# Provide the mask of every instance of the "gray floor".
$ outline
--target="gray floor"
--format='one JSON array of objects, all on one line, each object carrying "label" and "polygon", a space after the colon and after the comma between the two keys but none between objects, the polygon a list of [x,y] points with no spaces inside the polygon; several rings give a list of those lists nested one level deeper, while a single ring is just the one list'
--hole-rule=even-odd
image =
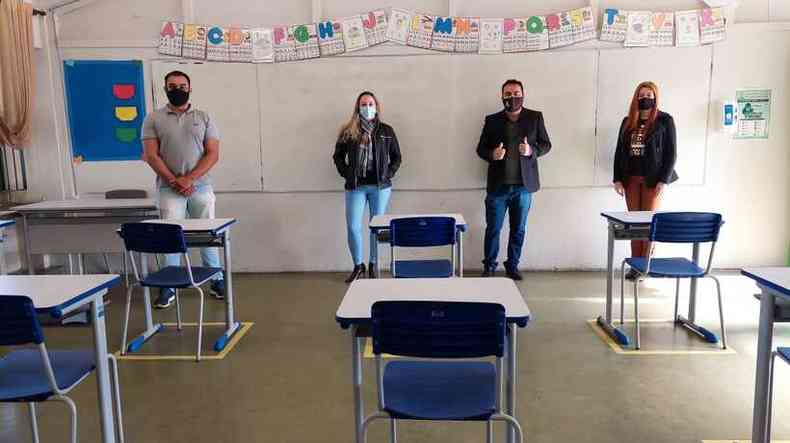
[{"label": "gray floor", "polygon": [[[736,274],[724,274],[725,308],[730,344],[736,354],[631,356],[614,353],[586,323],[601,312],[603,301],[603,273],[528,273],[520,286],[535,319],[519,336],[518,400],[517,411],[529,442],[699,442],[703,440],[748,439],[750,435],[758,302],[751,297],[757,288]],[[239,275],[235,277],[238,318],[256,324],[224,360],[197,363],[186,361],[122,361],[121,375],[127,442],[348,442],[353,441],[349,335],[334,322],[334,313],[345,290],[342,274],[289,274]],[[484,442],[484,425],[476,423],[403,422],[400,427],[400,442]],[[713,349],[666,323],[645,324],[643,349]],[[99,442],[94,380],[90,378],[72,393],[79,409],[79,442]],[[644,286],[641,307],[642,318],[670,319],[672,311],[672,283],[658,282]],[[20,405],[0,405],[0,442],[30,441],[28,410]],[[790,416],[790,368],[780,366],[777,374],[775,439],[790,439],[790,424],[780,418]],[[58,403],[39,407],[39,418],[43,442],[66,441],[67,411]],[[90,329],[78,327],[45,329],[50,347],[90,346]],[[192,353],[196,332],[189,328],[179,335],[173,332],[154,339],[151,351]],[[712,283],[702,282],[699,299],[699,320],[718,335],[718,324]],[[119,349],[124,290],[115,288],[108,311],[111,349]],[[367,406],[373,405],[375,396],[371,360],[365,360]],[[208,299],[206,320],[221,321],[223,312],[220,302]],[[196,298],[185,294],[183,310],[185,321],[195,320]],[[775,345],[790,344],[790,325],[776,326]],[[369,441],[387,442],[384,422],[374,423]],[[133,316],[133,328],[141,326],[142,316],[137,302]],[[173,309],[156,313],[163,321],[175,320]],[[212,343],[218,329],[206,328],[205,341]],[[633,304],[626,303],[626,317],[630,317]],[[500,442],[504,432],[497,426],[496,435]]]}]

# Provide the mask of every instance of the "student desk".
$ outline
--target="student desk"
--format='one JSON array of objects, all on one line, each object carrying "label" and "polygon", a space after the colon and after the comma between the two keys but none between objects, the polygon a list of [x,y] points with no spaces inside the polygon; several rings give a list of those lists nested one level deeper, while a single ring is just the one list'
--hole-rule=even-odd
[{"label": "student desk", "polygon": [[[124,251],[122,243],[115,232],[122,223],[140,221],[159,216],[156,199],[110,199],[86,198],[82,199],[55,201],[45,201],[11,208],[21,215],[21,232],[25,248],[24,259],[29,275],[35,273],[32,254],[67,254],[100,253],[120,253]],[[82,273],[82,261],[78,260],[78,268]]]},{"label": "student desk", "polygon": [[379,246],[380,234],[389,232],[390,223],[392,219],[401,218],[424,217],[451,217],[455,219],[456,223],[456,232],[458,272],[458,276],[463,277],[463,233],[467,228],[466,222],[461,214],[385,214],[375,216],[369,221],[370,237],[370,242],[374,247],[374,256],[376,263],[376,275],[380,275]]},{"label": "student desk", "polygon": [[55,318],[61,318],[65,315],[85,307],[89,307],[92,320],[95,356],[97,387],[102,437],[102,443],[112,443],[116,442],[115,433],[112,394],[109,370],[103,297],[109,289],[119,284],[121,278],[117,275],[52,275],[30,276],[26,275],[0,276],[0,295],[24,295],[30,297],[38,313],[48,314]]},{"label": "student desk", "polygon": [[[655,212],[649,211],[631,211],[629,212],[602,212],[601,215],[608,223],[607,263],[606,288],[606,298],[604,315],[597,318],[598,325],[613,339],[618,343],[625,346],[629,345],[629,338],[623,331],[612,324],[612,306],[614,269],[613,265],[614,255],[614,240],[645,240],[649,239],[651,221]],[[701,338],[705,339],[706,335],[713,335],[712,333],[695,323],[695,319],[697,284],[697,278],[691,278],[690,289],[688,319],[680,315],[673,321],[682,325],[696,334]],[[699,260],[699,244],[693,244],[692,261],[697,264]]]},{"label": "student desk", "polygon": [[790,299],[790,268],[784,267],[774,267],[772,268],[750,268],[742,269],[741,273],[755,281],[762,292],[760,300],[760,312],[758,332],[755,390],[754,396],[753,411],[752,443],[769,443],[767,407],[769,399],[769,373],[772,350],[772,345],[775,301],[777,297]]},{"label": "student desk", "polygon": [[[511,279],[496,278],[400,279],[367,279],[354,281],[349,287],[336,313],[336,320],[342,328],[351,330],[355,429],[356,443],[362,443],[361,427],[364,416],[362,393],[362,351],[366,338],[370,336],[371,308],[376,301],[396,301],[400,300],[417,301],[478,302],[498,303],[504,306],[508,325],[506,405],[505,412],[514,416],[515,408],[516,364],[516,343],[517,327],[525,327],[531,318],[531,313],[521,293]],[[514,430],[510,429],[508,433],[508,441],[513,443],[515,436]]]},{"label": "student desk", "polygon": [[[240,327],[240,323],[234,319],[234,306],[231,259],[231,228],[238,220],[231,218],[218,218],[216,219],[156,219],[144,220],[149,223],[164,223],[180,225],[183,230],[187,246],[191,248],[216,247],[222,247],[224,254],[224,276],[226,287],[225,303],[226,307],[226,330],[215,342],[214,349],[218,352],[225,348],[233,335]],[[164,327],[160,324],[154,324],[152,313],[149,288],[144,288],[144,298],[146,330],[129,343],[127,349],[121,352],[136,352],[149,339]],[[140,269],[144,276],[148,271],[146,254],[142,254]]]}]

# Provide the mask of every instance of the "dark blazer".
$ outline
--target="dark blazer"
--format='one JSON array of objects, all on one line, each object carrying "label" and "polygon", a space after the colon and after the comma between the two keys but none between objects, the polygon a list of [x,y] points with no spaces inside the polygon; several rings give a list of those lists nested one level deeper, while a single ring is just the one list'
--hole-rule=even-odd
[{"label": "dark blazer", "polygon": [[[377,184],[381,189],[392,186],[391,180],[401,165],[401,154],[397,138],[392,127],[379,121],[372,133],[373,147],[377,161]],[[358,142],[351,140],[342,141],[338,138],[333,156],[333,160],[339,173],[345,180],[345,189],[352,190],[358,186],[357,180],[360,175],[361,153]]]},{"label": "dark blazer", "polygon": [[[659,110],[652,132],[648,134],[645,143],[646,167],[645,181],[647,186],[655,187],[658,182],[669,184],[677,180],[678,176],[674,169],[676,161],[676,129],[672,116]],[[621,182],[625,185],[628,181],[627,169],[628,161],[628,151],[631,143],[630,134],[626,130],[627,116],[621,124],[614,160],[614,167],[613,182]]]},{"label": "dark blazer", "polygon": [[[541,112],[524,108],[519,115],[518,124],[520,131],[519,138],[527,137],[527,141],[534,151],[530,156],[520,156],[522,181],[528,192],[535,192],[540,189],[538,162],[537,158],[549,152],[552,146],[547,132]],[[504,110],[497,113],[486,116],[484,125],[477,148],[477,153],[479,157],[488,162],[487,187],[487,192],[493,192],[505,181],[505,159],[497,161],[493,160],[493,151],[499,144],[504,142],[505,134],[505,124],[508,118]]]}]

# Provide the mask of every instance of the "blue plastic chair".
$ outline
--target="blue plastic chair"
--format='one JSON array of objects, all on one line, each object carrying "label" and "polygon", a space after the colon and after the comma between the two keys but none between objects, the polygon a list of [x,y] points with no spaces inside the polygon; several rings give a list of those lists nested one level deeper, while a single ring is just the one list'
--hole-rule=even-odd
[{"label": "blue plastic chair", "polygon": [[[492,303],[433,302],[423,301],[389,301],[374,303],[372,307],[372,329],[373,351],[375,355],[378,393],[378,410],[364,420],[362,427],[363,441],[366,441],[368,424],[377,419],[391,419],[391,441],[395,443],[397,419],[447,421],[486,421],[488,442],[492,440],[492,420],[505,421],[517,431],[518,439],[522,441],[522,428],[515,418],[502,412],[501,394],[503,387],[502,362],[505,351],[506,323],[505,310],[503,305]],[[401,360],[390,362],[384,367],[382,360],[382,353],[407,357],[425,358],[441,360]],[[495,356],[495,364],[489,361],[447,361],[447,359],[469,359]]]},{"label": "blue plastic chair", "polygon": [[[710,251],[706,268],[701,267],[685,257],[654,258],[652,247],[647,258],[643,257],[626,258],[622,263],[621,273],[620,321],[623,325],[625,266],[627,265],[638,273],[633,288],[636,335],[635,348],[640,350],[640,331],[638,301],[638,282],[647,278],[676,278],[676,284],[674,314],[673,320],[677,323],[680,279],[691,278],[710,278],[715,282],[718,296],[722,348],[726,350],[726,341],[720,281],[710,273],[716,243],[718,239],[720,228],[723,223],[721,214],[712,213],[685,212],[655,213],[652,219],[649,238],[651,242],[700,244],[711,243]],[[713,343],[717,341],[714,335],[704,331],[706,340]]]},{"label": "blue plastic chair", "polygon": [[[396,278],[444,278],[453,276],[455,268],[456,223],[453,217],[412,217],[410,218],[397,218],[390,221],[391,270],[392,276]],[[439,247],[441,246],[450,246],[451,259],[434,259],[400,260],[396,259],[396,247]]]},{"label": "blue plastic chair", "polygon": [[[196,361],[200,361],[202,341],[204,294],[200,286],[204,284],[223,272],[223,268],[203,267],[195,267],[191,266],[185,239],[181,226],[173,224],[161,223],[127,223],[122,225],[120,233],[133,266],[136,283],[130,285],[127,291],[127,299],[121,351],[124,354],[132,349],[127,349],[127,336],[132,292],[136,286],[152,288],[173,288],[175,292],[178,331],[182,330],[181,313],[179,295],[179,289],[192,288],[197,290],[200,298],[199,306],[198,333],[196,356]],[[187,266],[167,266],[141,279],[134,257],[135,252],[139,254],[181,254]]]},{"label": "blue plastic chair", "polygon": [[[71,443],[77,443],[77,411],[75,403],[66,395],[96,369],[94,351],[49,351],[45,345],[43,332],[37,317],[32,300],[25,296],[0,296],[0,346],[13,346],[36,345],[37,349],[17,349],[0,358],[0,403],[28,403],[31,420],[31,427],[34,443],[39,442],[35,403],[55,400],[65,403],[71,412]],[[108,355],[112,372],[112,381],[118,425],[117,431],[120,443],[124,441],[117,362],[112,355]]]}]

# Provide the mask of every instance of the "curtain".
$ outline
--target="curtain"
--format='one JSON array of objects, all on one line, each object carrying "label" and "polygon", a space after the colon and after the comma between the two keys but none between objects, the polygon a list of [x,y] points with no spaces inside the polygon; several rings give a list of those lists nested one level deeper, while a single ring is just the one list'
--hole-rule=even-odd
[{"label": "curtain", "polygon": [[29,143],[31,134],[33,84],[34,80],[33,63],[32,6],[20,0],[0,0],[0,144],[19,148]]}]

